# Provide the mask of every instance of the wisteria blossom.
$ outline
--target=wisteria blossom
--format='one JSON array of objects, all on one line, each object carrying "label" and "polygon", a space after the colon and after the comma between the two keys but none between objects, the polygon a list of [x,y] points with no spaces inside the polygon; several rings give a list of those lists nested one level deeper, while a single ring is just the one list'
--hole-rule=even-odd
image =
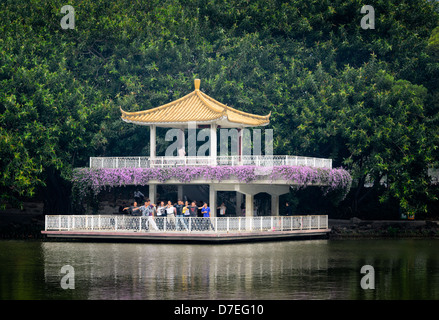
[{"label": "wisteria blossom", "polygon": [[296,187],[301,188],[312,185],[320,186],[326,193],[332,190],[341,190],[344,198],[349,191],[352,183],[352,179],[348,171],[342,168],[328,169],[330,168],[317,168],[302,166],[288,166],[283,166],[266,167],[250,166],[211,166],[189,167],[155,168],[135,168],[107,169],[79,168],[74,170],[72,179],[73,185],[77,195],[81,198],[85,196],[90,189],[96,196],[102,190],[107,187],[117,187],[131,185],[148,185],[150,181],[164,182],[171,179],[186,183],[196,179],[204,179],[206,183],[213,182],[220,182],[226,179],[236,179],[243,183],[248,183],[255,180],[262,179],[271,181],[276,180],[286,180]]}]

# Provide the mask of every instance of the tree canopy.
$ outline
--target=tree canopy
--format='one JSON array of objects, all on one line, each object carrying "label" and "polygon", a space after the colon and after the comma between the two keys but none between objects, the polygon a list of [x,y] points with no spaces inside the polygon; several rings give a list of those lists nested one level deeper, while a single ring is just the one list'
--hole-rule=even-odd
[{"label": "tree canopy", "polygon": [[39,191],[45,196],[47,211],[67,213],[71,187],[70,182],[73,168],[87,166],[89,156],[115,156],[148,155],[148,133],[144,128],[121,123],[119,107],[131,111],[155,107],[176,99],[193,90],[193,78],[202,78],[201,90],[220,101],[241,110],[257,114],[272,114],[270,127],[274,130],[274,153],[332,158],[335,166],[341,166],[350,171],[355,181],[350,203],[343,203],[357,212],[369,192],[379,190],[382,203],[394,198],[405,211],[426,213],[428,201],[436,201],[427,168],[438,163],[439,53],[439,6],[437,2],[422,0],[382,0],[368,1],[375,11],[375,29],[363,29],[361,25],[363,0],[200,0],[96,1],[78,0],[68,2],[74,9],[75,27],[64,30],[59,23],[65,14],[60,11],[66,3],[60,0],[34,1],[5,0],[0,8],[2,19],[0,26],[0,193],[2,206],[16,204],[24,197],[33,197]]}]

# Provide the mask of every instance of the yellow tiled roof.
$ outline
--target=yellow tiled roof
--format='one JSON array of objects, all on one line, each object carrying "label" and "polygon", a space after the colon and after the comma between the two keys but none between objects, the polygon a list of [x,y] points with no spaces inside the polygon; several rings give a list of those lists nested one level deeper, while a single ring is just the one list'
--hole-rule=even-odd
[{"label": "yellow tiled roof", "polygon": [[171,127],[184,125],[190,122],[203,123],[216,123],[223,127],[236,127],[263,126],[268,124],[271,113],[266,116],[260,116],[240,111],[219,102],[205,94],[199,90],[200,80],[196,78],[194,91],[181,98],[161,106],[147,110],[134,112],[128,112],[121,109],[122,115],[122,119],[127,122],[145,125],[154,125]]}]

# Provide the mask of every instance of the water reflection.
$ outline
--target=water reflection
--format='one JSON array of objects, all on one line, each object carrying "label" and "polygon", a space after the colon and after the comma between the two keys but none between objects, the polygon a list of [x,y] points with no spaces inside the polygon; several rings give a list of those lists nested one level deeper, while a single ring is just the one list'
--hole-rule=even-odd
[{"label": "water reflection", "polygon": [[[396,299],[439,299],[439,256],[437,251],[439,240],[364,240],[340,241],[315,240],[309,241],[274,242],[245,244],[223,245],[120,244],[94,243],[0,241],[0,299],[227,299]],[[361,267],[368,264],[375,268],[375,290],[365,290],[361,288]],[[65,290],[61,288],[61,268],[65,265],[73,265],[75,273],[75,290]]]},{"label": "water reflection", "polygon": [[68,264],[75,268],[75,290],[83,291],[86,298],[97,299],[266,299],[314,297],[317,292],[310,293],[306,286],[297,291],[301,279],[319,272],[325,272],[328,267],[328,257],[327,240],[315,241],[207,246],[203,245],[128,244],[64,243],[47,242],[43,244],[45,281],[59,287],[61,266]]}]

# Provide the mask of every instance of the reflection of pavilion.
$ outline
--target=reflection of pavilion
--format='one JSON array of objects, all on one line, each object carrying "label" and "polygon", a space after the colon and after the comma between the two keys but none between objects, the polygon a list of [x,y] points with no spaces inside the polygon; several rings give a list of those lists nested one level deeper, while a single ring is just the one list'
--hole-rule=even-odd
[{"label": "reflection of pavilion", "polygon": [[[23,259],[25,252],[11,251],[12,256],[3,265],[2,297],[10,298],[27,297],[34,299],[104,299],[108,300],[121,299],[181,300],[186,299],[234,299],[238,300],[297,299],[433,299],[439,298],[438,256],[431,239],[423,241],[388,239],[385,246],[381,241],[333,241],[319,240],[291,242],[271,242],[214,246],[100,243],[68,243],[55,241],[4,244],[13,249],[19,244],[21,248],[40,248],[32,256],[35,260]],[[369,290],[367,294],[360,286],[360,266],[371,262],[383,274],[376,278],[376,286],[381,290]],[[67,264],[71,265],[75,272],[75,290],[61,290],[60,281],[67,274],[59,271]],[[409,274],[409,270],[416,270],[415,274]]]},{"label": "reflection of pavilion", "polygon": [[[90,168],[160,168],[218,166],[236,167],[253,166],[258,170],[265,172],[274,166],[304,166],[318,168],[332,168],[332,159],[325,159],[290,156],[273,156],[270,132],[265,135],[265,155],[261,155],[261,148],[256,141],[257,134],[253,133],[253,143],[250,138],[249,132],[245,128],[264,126],[269,124],[270,114],[265,116],[256,115],[240,111],[219,102],[200,91],[200,79],[195,79],[195,90],[179,99],[164,105],[147,110],[135,112],[127,112],[121,109],[123,121],[131,123],[150,127],[150,157],[130,157],[90,158]],[[157,200],[157,185],[164,183],[178,185],[178,198],[182,199],[193,185],[209,184],[209,206],[215,209],[217,205],[217,191],[236,191],[236,208],[240,208],[242,200],[242,195],[245,195],[246,216],[254,216],[254,196],[259,193],[266,192],[271,196],[271,215],[279,216],[279,196],[288,193],[290,188],[295,182],[278,179],[274,181],[261,174],[261,176],[249,182],[230,177],[220,181],[213,179],[209,181],[202,177],[195,177],[188,182],[182,182],[177,179],[168,179],[165,183],[154,179],[148,180],[149,190],[149,197],[154,204]],[[178,138],[171,156],[156,156],[156,127],[173,128],[172,136]],[[209,136],[209,142],[204,144],[197,150],[196,146],[197,136],[196,129],[202,129],[201,135],[203,139]],[[226,140],[221,138],[220,155],[218,155],[217,133],[218,129],[225,129],[221,133],[227,132]],[[232,154],[228,156],[228,143],[230,137]],[[216,210],[212,210],[213,216],[217,215]],[[187,128],[187,150],[185,133]],[[253,145],[253,154],[250,153]],[[131,183],[136,184],[136,180]]]},{"label": "reflection of pavilion", "polygon": [[[321,290],[305,290],[303,284],[311,275],[328,270],[329,249],[326,241],[322,241],[308,241],[243,245],[204,246],[143,244],[73,243],[66,247],[66,243],[43,242],[41,246],[42,264],[44,271],[44,282],[47,288],[55,290],[60,297],[68,291],[75,294],[75,299],[175,299],[282,299],[327,298],[333,295],[330,289],[326,292],[328,278],[314,278],[313,287],[323,281]],[[60,270],[66,262],[67,257],[75,272],[75,290],[60,290]],[[340,289],[344,282],[337,282]]]}]

